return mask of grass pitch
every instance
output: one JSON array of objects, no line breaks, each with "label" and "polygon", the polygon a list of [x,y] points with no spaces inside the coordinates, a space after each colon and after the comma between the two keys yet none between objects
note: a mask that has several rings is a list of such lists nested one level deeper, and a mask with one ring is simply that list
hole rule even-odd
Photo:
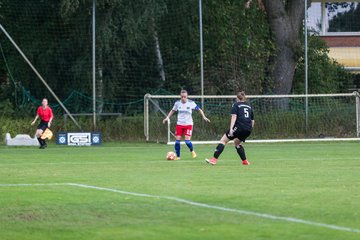
[{"label": "grass pitch", "polygon": [[[290,217],[318,223],[345,227],[360,231],[360,142],[333,142],[321,143],[246,144],[245,148],[252,165],[242,166],[233,146],[228,145],[216,166],[205,165],[204,158],[211,157],[215,145],[194,146],[199,156],[196,160],[192,160],[186,146],[182,146],[182,161],[165,161],[165,153],[172,150],[171,146],[155,144],[106,144],[101,147],[62,147],[51,145],[48,149],[0,147],[0,184],[67,183],[76,183],[137,193],[175,197],[198,203],[283,217]],[[162,198],[128,195],[123,193],[65,185],[9,186],[1,185],[0,190],[0,239],[158,239],[325,239],[360,239],[360,233],[331,229],[319,226],[272,219],[192,205]]]}]

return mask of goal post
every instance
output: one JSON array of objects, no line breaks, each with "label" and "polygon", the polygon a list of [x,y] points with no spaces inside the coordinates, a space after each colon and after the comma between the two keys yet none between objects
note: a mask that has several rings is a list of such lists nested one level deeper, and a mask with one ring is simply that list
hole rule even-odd
[{"label": "goal post", "polygon": [[358,139],[360,136],[360,96],[358,92],[354,92],[356,93],[356,105],[355,103],[356,107],[356,125],[357,131],[356,131]]},{"label": "goal post", "polygon": [[[255,117],[255,128],[248,142],[279,142],[302,141],[321,141],[344,140],[360,140],[360,96],[358,92],[353,93],[293,95],[251,95],[247,96],[248,100],[254,109]],[[204,99],[204,110],[206,114],[210,119],[212,123],[205,123],[196,112],[193,113],[194,123],[193,139],[194,143],[203,144],[218,142],[218,141],[227,129],[230,121],[230,109],[237,96],[231,95],[192,95],[188,97],[200,105],[201,100]],[[146,94],[144,97],[144,133],[146,141],[159,142],[172,144],[174,141],[174,131],[176,123],[176,116],[172,117],[171,121],[164,125],[162,121],[173,106],[174,102],[180,97],[177,95],[156,95]],[[307,101],[308,108],[308,114],[306,114],[305,105]]]},{"label": "goal post", "polygon": [[[161,117],[161,115],[165,117],[167,116],[166,112],[165,111],[167,110],[163,110],[153,99],[154,99],[151,94],[146,94],[144,97],[144,134],[147,142],[148,141],[150,140],[150,126],[149,103],[153,104],[151,105],[157,110],[155,111],[159,111],[160,115]],[[167,122],[167,140],[169,143],[171,139],[171,135],[175,136],[174,135],[171,131],[171,121],[170,118]]]}]

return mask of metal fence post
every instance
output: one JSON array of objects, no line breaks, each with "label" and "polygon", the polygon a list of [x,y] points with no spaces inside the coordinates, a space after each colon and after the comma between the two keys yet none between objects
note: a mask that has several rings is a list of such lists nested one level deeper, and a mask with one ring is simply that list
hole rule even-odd
[{"label": "metal fence post", "polygon": [[359,110],[360,106],[360,99],[359,92],[354,92],[354,93],[356,97],[356,131],[357,137],[360,137],[360,109]]},{"label": "metal fence post", "polygon": [[308,92],[308,27],[307,20],[308,22],[307,5],[307,0],[305,0],[304,9],[305,7],[304,16],[304,50],[304,56],[305,80],[304,78],[305,84],[304,82],[305,88],[305,134],[308,135],[309,127],[309,111]]},{"label": "metal fence post", "polygon": [[149,141],[149,100],[150,94],[146,94],[144,97],[144,133],[146,141]]},{"label": "metal fence post", "polygon": [[201,108],[204,109],[204,71],[203,52],[203,31],[202,14],[203,14],[202,9],[202,0],[199,0],[199,30],[200,34],[199,38],[200,42],[200,70],[201,92],[201,97],[202,95],[201,102]]},{"label": "metal fence post", "polygon": [[167,138],[168,136],[168,141],[166,142],[170,142],[171,138],[171,123],[169,118],[168,123],[168,132],[167,136],[168,134]]}]

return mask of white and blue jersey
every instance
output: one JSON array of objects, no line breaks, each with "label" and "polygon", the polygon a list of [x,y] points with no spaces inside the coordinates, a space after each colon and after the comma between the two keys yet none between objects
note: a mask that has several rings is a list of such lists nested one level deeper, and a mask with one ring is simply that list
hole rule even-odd
[{"label": "white and blue jersey", "polygon": [[177,125],[185,126],[192,125],[193,125],[192,111],[195,110],[199,110],[199,108],[195,102],[191,100],[186,100],[188,101],[184,103],[179,100],[177,101],[176,101],[172,109],[173,111],[177,111]]}]

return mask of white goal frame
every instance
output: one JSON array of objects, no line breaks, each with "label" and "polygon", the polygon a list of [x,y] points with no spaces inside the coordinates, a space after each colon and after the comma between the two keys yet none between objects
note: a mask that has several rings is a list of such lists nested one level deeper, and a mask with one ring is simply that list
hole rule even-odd
[{"label": "white goal frame", "polygon": [[[359,92],[355,92],[349,93],[325,94],[316,94],[278,95],[248,95],[247,98],[249,99],[264,98],[297,98],[301,97],[306,99],[316,97],[349,97],[353,96],[355,100],[356,116],[353,117],[356,118],[356,129],[353,130],[356,131],[356,138],[314,138],[292,139],[271,139],[251,140],[247,140],[247,142],[260,143],[292,142],[304,142],[327,141],[360,141],[360,96]],[[177,95],[152,95],[148,93],[144,97],[144,133],[146,141],[150,141],[149,122],[149,114],[150,102],[156,105],[155,99],[177,99],[180,97]],[[208,99],[234,99],[235,101],[236,96],[232,95],[189,95],[189,98]],[[171,130],[170,118],[167,124],[167,144],[170,145],[175,143],[172,140],[172,136],[175,137]],[[193,143],[198,144],[211,144],[218,143],[218,139],[217,141],[193,141]],[[158,109],[166,118],[167,113],[162,109],[159,106]]]}]

